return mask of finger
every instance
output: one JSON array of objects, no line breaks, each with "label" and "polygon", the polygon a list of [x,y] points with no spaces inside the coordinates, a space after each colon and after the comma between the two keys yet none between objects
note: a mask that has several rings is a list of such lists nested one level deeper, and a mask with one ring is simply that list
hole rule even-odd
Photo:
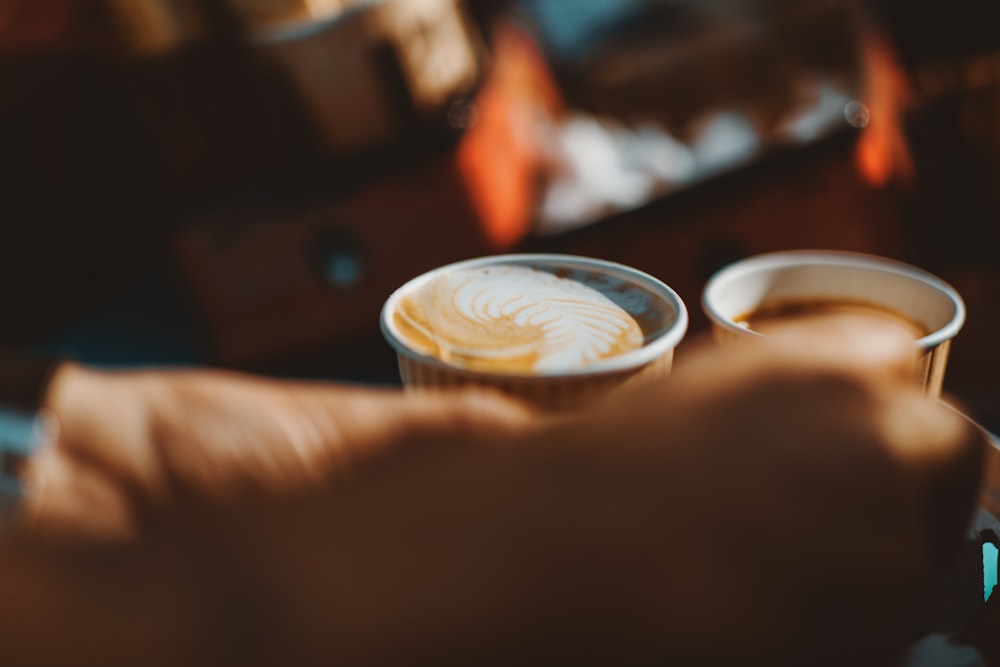
[{"label": "finger", "polygon": [[882,440],[886,451],[896,462],[904,477],[904,485],[910,492],[918,514],[924,521],[922,527],[932,566],[941,567],[949,561],[973,511],[977,498],[984,454],[989,444],[983,431],[954,409],[914,393],[900,392],[893,395],[881,413]]},{"label": "finger", "polygon": [[406,395],[407,411],[416,424],[433,428],[439,425],[450,425],[454,428],[464,431],[505,432],[522,428],[532,421],[535,415],[527,405],[495,391],[476,388],[453,391],[429,393],[414,393]]},{"label": "finger", "polygon": [[36,533],[62,538],[122,538],[131,534],[136,527],[128,500],[101,471],[80,461],[70,460],[63,456],[57,456],[53,449],[47,449],[34,459],[27,473],[27,491],[22,515],[24,527]]},{"label": "finger", "polygon": [[323,448],[348,461],[373,455],[415,434],[432,433],[461,435],[471,441],[509,433],[526,428],[535,417],[528,407],[499,393],[478,389],[426,392],[403,392],[396,390],[332,387],[302,387],[296,396],[304,412],[323,442]]},{"label": "finger", "polygon": [[827,373],[873,381],[896,383],[911,382],[915,372],[918,350],[912,336],[907,330],[891,321],[862,316],[838,315],[803,319],[776,329],[767,337],[749,337],[720,345],[705,341],[695,345],[679,361],[674,375],[683,378],[675,381],[697,387],[707,384],[735,383],[763,372],[804,374]]},{"label": "finger", "polygon": [[821,320],[805,319],[777,330],[775,336],[746,338],[720,344],[705,339],[693,343],[684,351],[670,376],[631,387],[605,403],[601,412],[610,413],[622,412],[632,416],[649,413],[661,422],[670,411],[684,414],[685,408],[695,410],[707,403],[714,403],[726,396],[755,391],[767,379],[797,382],[826,380],[853,385],[860,392],[879,384],[900,387],[913,382],[917,351],[912,337],[897,327],[868,319],[844,318],[832,323]]},{"label": "finger", "polygon": [[790,357],[870,374],[876,373],[907,380],[914,376],[918,352],[912,332],[902,324],[890,319],[858,314],[843,313],[834,315],[821,315],[803,319],[773,332],[767,342]]}]

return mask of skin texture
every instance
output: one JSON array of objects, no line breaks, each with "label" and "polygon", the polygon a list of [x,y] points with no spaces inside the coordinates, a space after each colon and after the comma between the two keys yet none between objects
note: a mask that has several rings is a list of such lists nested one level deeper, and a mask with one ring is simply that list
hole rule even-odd
[{"label": "skin texture", "polygon": [[41,492],[34,495],[27,513],[35,530],[88,536],[125,536],[138,530],[145,520],[181,503],[227,506],[261,494],[272,496],[323,484],[346,473],[359,460],[377,456],[406,439],[445,428],[456,433],[490,431],[503,433],[526,426],[531,413],[518,404],[490,394],[467,393],[454,396],[403,396],[400,392],[350,386],[270,381],[237,373],[192,371],[102,373],[68,364],[57,372],[48,395],[47,407],[61,421],[60,438],[36,461],[30,475]]},{"label": "skin texture", "polygon": [[342,387],[294,385],[213,373],[102,375],[72,368],[54,384],[50,405],[63,421],[63,436],[32,472],[43,485],[22,532],[0,550],[0,643],[14,665],[609,664],[884,664],[921,629],[926,604],[974,505],[983,441],[980,433],[954,411],[924,398],[912,384],[913,342],[896,330],[861,322],[795,327],[774,338],[727,347],[691,349],[672,377],[614,396],[578,417],[545,419],[498,397],[463,394],[420,396]]}]

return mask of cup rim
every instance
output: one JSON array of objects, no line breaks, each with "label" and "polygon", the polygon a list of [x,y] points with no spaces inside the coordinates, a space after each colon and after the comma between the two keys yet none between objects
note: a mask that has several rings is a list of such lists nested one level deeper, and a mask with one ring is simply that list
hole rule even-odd
[{"label": "cup rim", "polygon": [[[479,257],[455,262],[437,267],[412,278],[394,291],[383,304],[380,315],[380,324],[383,337],[398,354],[427,365],[476,377],[489,378],[503,377],[513,379],[582,377],[627,372],[641,368],[666,354],[680,343],[687,331],[689,323],[688,311],[681,297],[663,281],[633,267],[612,261],[577,255],[552,253],[510,253]],[[396,329],[392,315],[396,305],[401,298],[444,272],[499,264],[544,265],[572,268],[609,269],[660,296],[670,305],[675,314],[674,322],[656,338],[639,348],[582,367],[555,371],[526,372],[485,371],[448,363],[408,347]]]},{"label": "cup rim", "polygon": [[966,314],[965,302],[955,288],[940,278],[925,270],[904,262],[872,254],[834,250],[786,250],[756,255],[739,260],[724,267],[711,276],[702,292],[701,301],[702,309],[712,322],[728,331],[744,335],[765,336],[760,333],[736,324],[732,318],[720,312],[714,304],[714,296],[722,286],[742,276],[759,271],[785,267],[804,266],[824,266],[866,269],[904,277],[924,284],[947,297],[954,309],[951,319],[944,325],[916,341],[919,348],[929,350],[955,337],[964,325]]}]

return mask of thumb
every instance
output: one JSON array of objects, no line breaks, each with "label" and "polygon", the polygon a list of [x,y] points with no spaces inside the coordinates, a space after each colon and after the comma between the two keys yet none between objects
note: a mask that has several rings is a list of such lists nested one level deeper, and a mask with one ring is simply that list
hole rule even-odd
[{"label": "thumb", "polygon": [[852,313],[838,313],[808,317],[775,330],[767,340],[771,347],[780,348],[792,358],[874,375],[878,374],[907,381],[916,375],[918,351],[913,334],[909,328],[888,318]]},{"label": "thumb", "polygon": [[906,476],[905,484],[909,488],[923,523],[922,528],[933,567],[942,568],[950,560],[971,515],[980,489],[980,478],[988,442],[984,432],[959,412],[943,403],[914,394],[900,393],[883,412],[882,427],[888,453],[896,460]]}]

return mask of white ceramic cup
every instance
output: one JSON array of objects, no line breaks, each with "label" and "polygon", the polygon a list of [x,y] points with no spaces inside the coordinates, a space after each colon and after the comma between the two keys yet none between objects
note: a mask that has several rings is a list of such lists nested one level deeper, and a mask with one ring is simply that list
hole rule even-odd
[{"label": "white ceramic cup", "polygon": [[[547,411],[563,411],[576,409],[637,380],[668,374],[671,368],[674,350],[687,332],[688,316],[684,303],[674,291],[656,278],[628,266],[593,258],[552,254],[514,254],[477,258],[440,267],[413,279],[394,292],[385,303],[381,316],[381,326],[384,337],[397,353],[401,377],[407,389],[445,389],[470,386],[486,387],[499,390]],[[400,329],[396,315],[403,299],[448,273],[497,266],[527,267],[553,273],[580,273],[604,278],[624,285],[637,287],[652,298],[663,319],[652,334],[648,332],[641,347],[582,366],[554,371],[530,371],[498,368],[483,371],[452,363],[416,346]]]},{"label": "white ceramic cup", "polygon": [[849,252],[801,250],[765,254],[738,261],[722,269],[710,279],[702,294],[702,307],[711,321],[716,340],[723,340],[761,335],[740,322],[750,313],[773,304],[801,302],[851,302],[873,306],[906,318],[927,333],[915,341],[922,352],[918,372],[918,379],[930,396],[940,395],[951,341],[962,328],[965,318],[964,302],[954,288],[939,278],[919,268],[886,258]]}]

